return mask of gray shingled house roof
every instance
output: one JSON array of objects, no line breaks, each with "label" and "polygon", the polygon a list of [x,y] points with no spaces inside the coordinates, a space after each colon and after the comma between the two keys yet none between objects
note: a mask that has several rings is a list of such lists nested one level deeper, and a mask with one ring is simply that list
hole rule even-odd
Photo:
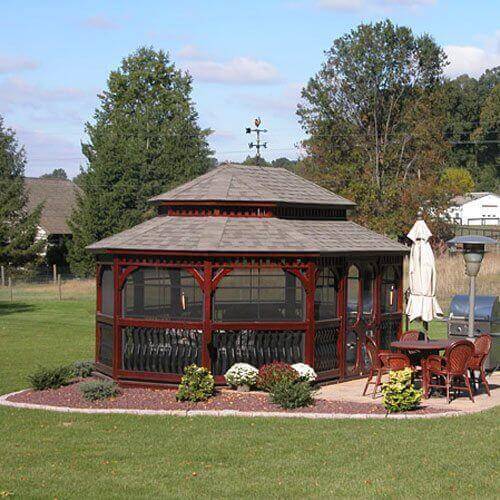
[{"label": "gray shingled house roof", "polygon": [[71,180],[48,178],[35,178],[27,177],[25,180],[25,187],[28,198],[27,208],[31,213],[40,203],[44,203],[40,220],[40,226],[46,231],[48,235],[55,234],[60,234],[64,235],[71,234],[71,230],[66,222],[75,206],[77,193],[81,190]]},{"label": "gray shingled house roof", "polygon": [[252,166],[233,164],[224,164],[193,180],[164,193],[149,199],[153,203],[159,203],[169,201],[251,201],[301,204],[314,205],[330,205],[348,207],[352,207],[356,204],[336,194],[283,168]]},{"label": "gray shingled house roof", "polygon": [[404,253],[408,251],[407,247],[349,221],[313,220],[298,220],[271,218],[201,217],[158,216],[127,230],[86,247],[97,254],[105,249],[126,250],[190,251],[209,252],[286,252],[348,253],[359,252]]}]

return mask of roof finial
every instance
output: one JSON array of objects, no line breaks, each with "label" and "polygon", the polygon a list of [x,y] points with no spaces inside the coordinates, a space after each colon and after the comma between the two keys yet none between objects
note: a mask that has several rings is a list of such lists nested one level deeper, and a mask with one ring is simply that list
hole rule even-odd
[{"label": "roof finial", "polygon": [[422,209],[419,209],[417,213],[417,220],[423,220],[423,213]]}]

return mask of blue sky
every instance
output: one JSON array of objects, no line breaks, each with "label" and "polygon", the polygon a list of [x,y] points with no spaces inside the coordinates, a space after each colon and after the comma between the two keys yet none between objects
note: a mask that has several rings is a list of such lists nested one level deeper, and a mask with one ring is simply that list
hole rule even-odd
[{"label": "blue sky", "polygon": [[244,127],[251,124],[255,116],[261,116],[264,127],[268,128],[266,159],[284,156],[294,158],[300,155],[299,143],[303,136],[295,114],[301,88],[319,68],[333,40],[360,23],[389,18],[398,24],[411,26],[416,33],[430,33],[449,55],[448,74],[452,76],[465,72],[477,76],[486,68],[500,64],[500,2],[495,0],[355,0],[241,1],[237,0],[173,1],[22,1],[3,0],[0,22],[0,112],[7,125],[15,129],[28,154],[27,175],[37,176],[58,167],[64,168],[73,177],[84,162],[79,143],[85,139],[84,123],[91,118],[97,103],[96,94],[104,88],[109,71],[119,66],[121,59],[141,45],[151,45],[168,51],[177,65],[189,71],[194,79],[193,97],[200,115],[200,125],[215,130],[209,141],[219,160],[242,160],[246,157],[248,137],[244,133]]}]

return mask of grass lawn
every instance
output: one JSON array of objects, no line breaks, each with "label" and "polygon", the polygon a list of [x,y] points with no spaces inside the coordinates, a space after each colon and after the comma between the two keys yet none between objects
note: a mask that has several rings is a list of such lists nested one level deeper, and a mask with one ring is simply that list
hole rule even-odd
[{"label": "grass lawn", "polygon": [[[329,421],[225,418],[142,417],[119,415],[78,415],[0,408],[0,425],[3,451],[0,460],[0,496],[53,497],[284,497],[380,496],[387,497],[499,497],[499,409],[475,416],[447,419],[412,421]],[[35,364],[54,364],[93,357],[93,300],[88,293],[73,293],[64,301],[53,300],[50,290],[43,293],[19,292],[15,303],[0,302],[0,393],[26,387],[25,378]],[[434,327],[433,336],[441,335]]]}]

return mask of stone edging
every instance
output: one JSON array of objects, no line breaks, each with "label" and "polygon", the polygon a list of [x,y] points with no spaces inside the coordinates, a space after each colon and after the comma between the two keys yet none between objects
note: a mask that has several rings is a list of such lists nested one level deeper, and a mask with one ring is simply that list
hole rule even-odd
[{"label": "stone edging", "polygon": [[0,396],[0,406],[50,411],[65,413],[100,414],[120,414],[143,415],[176,416],[188,417],[199,416],[226,417],[230,416],[235,417],[269,417],[319,419],[386,419],[397,420],[437,418],[462,416],[473,413],[471,412],[458,411],[424,414],[368,414],[364,413],[356,414],[330,413],[298,413],[250,411],[226,410],[156,410],[115,408],[111,409],[97,408],[82,408],[46,405],[8,401],[9,397],[23,392],[27,389],[9,393]]}]

